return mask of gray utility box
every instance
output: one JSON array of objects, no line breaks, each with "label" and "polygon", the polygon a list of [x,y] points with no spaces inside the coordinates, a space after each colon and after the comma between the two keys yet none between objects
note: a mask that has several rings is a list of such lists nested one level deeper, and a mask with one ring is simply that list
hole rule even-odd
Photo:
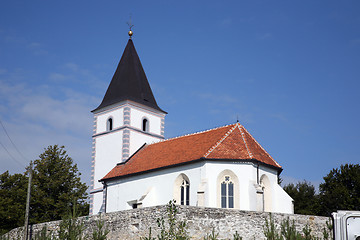
[{"label": "gray utility box", "polygon": [[335,240],[360,240],[360,211],[345,211],[339,210],[339,211],[332,213],[334,228],[333,226]]}]

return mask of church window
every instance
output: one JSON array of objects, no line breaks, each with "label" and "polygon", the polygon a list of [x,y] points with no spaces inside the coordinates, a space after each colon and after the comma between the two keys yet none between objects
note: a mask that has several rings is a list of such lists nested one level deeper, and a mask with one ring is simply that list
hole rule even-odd
[{"label": "church window", "polygon": [[181,197],[180,204],[183,205],[189,205],[189,197],[190,187],[189,182],[184,179],[183,179],[182,183],[180,187]]},{"label": "church window", "polygon": [[142,131],[147,132],[149,131],[149,123],[148,119],[144,118],[143,117],[142,124]]},{"label": "church window", "polygon": [[190,181],[188,177],[185,174],[181,173],[181,175],[180,173],[176,179],[175,179],[173,191],[173,198],[176,202],[177,204],[186,205],[190,205]]},{"label": "church window", "polygon": [[107,121],[107,131],[109,131],[113,130],[113,119],[111,118],[110,117]]},{"label": "church window", "polygon": [[239,181],[237,176],[234,172],[229,169],[226,169],[219,173],[219,174],[217,178],[217,207],[222,208],[232,208],[239,209],[240,207],[240,196]]},{"label": "church window", "polygon": [[231,179],[230,180],[230,176],[225,176],[224,180],[221,184],[221,207],[224,208],[234,208],[234,185]]}]

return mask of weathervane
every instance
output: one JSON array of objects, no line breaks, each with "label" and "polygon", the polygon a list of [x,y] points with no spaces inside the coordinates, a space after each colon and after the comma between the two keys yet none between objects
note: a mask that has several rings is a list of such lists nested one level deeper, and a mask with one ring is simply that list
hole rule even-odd
[{"label": "weathervane", "polygon": [[132,27],[135,25],[132,24],[131,17],[131,13],[130,16],[128,23],[127,21],[127,25],[129,26],[129,30],[128,34],[130,38],[130,40],[133,34],[132,29]]}]

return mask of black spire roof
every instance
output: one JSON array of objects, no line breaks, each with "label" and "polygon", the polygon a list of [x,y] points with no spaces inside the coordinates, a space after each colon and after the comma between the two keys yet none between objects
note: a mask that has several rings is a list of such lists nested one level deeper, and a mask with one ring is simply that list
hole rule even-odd
[{"label": "black spire roof", "polygon": [[160,111],[166,113],[158,106],[154,97],[148,81],[139,58],[131,38],[130,38],[127,44],[116,70],[108,88],[104,97],[100,105],[95,109],[92,112],[113,104],[126,100],[130,100],[144,105]]}]

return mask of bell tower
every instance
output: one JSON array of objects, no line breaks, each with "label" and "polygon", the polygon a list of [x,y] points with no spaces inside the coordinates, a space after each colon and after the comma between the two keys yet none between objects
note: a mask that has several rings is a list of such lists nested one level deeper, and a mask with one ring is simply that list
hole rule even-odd
[{"label": "bell tower", "polygon": [[92,139],[92,164],[90,198],[90,215],[96,214],[105,210],[103,200],[106,193],[105,187],[98,181],[102,178],[117,164],[125,161],[145,143],[151,143],[164,139],[164,123],[166,112],[161,109],[157,104],[135,48],[131,37],[133,33],[130,28],[129,35],[130,37],[124,51],[116,70],[103,99],[100,105],[91,112],[94,114],[94,123]]}]

